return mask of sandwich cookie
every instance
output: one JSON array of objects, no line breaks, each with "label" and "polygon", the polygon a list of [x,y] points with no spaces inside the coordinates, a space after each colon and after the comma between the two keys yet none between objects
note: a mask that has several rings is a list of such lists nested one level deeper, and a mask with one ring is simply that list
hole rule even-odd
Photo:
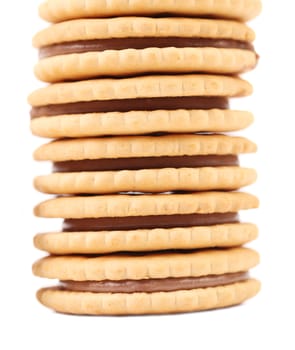
[{"label": "sandwich cookie", "polygon": [[256,172],[252,169],[239,167],[238,154],[256,152],[256,145],[245,138],[220,135],[165,135],[161,136],[142,136],[114,137],[62,140],[52,142],[41,146],[34,154],[36,160],[45,160],[53,162],[53,174],[36,177],[35,186],[39,191],[54,194],[108,194],[122,192],[148,192],[185,191],[234,190],[253,183],[256,179]]},{"label": "sandwich cookie", "polygon": [[177,133],[181,132],[228,131],[239,129],[248,126],[253,120],[252,115],[246,112],[230,111],[228,100],[231,97],[249,96],[252,92],[252,86],[244,80],[235,77],[206,75],[170,75],[168,76],[149,76],[120,79],[105,79],[55,84],[38,90],[30,95],[29,102],[32,106],[31,117],[31,128],[36,135],[55,138],[62,137],[71,137],[111,135],[142,134],[160,132]]},{"label": "sandwich cookie", "polygon": [[77,20],[59,23],[48,28],[37,34],[33,42],[34,46],[39,49],[40,59],[35,68],[36,76],[41,80],[48,82],[54,82],[70,80],[79,80],[100,77],[113,76],[117,77],[147,74],[176,74],[197,72],[225,74],[236,74],[244,72],[255,67],[257,62],[257,57],[252,43],[255,37],[254,32],[247,26],[239,22],[218,20],[183,18],[162,18],[125,17],[121,18]]},{"label": "sandwich cookie", "polygon": [[42,3],[39,8],[39,13],[42,18],[51,22],[59,22],[71,19],[82,18],[98,18],[105,17],[150,15],[155,16],[167,15],[174,16],[212,17],[215,18],[232,18],[241,21],[246,21],[254,18],[261,12],[261,0],[215,0],[211,1],[205,0],[171,0],[161,1],[139,0],[74,0],[69,1],[51,0],[47,0]]},{"label": "sandwich cookie", "polygon": [[59,312],[74,314],[101,315],[152,314],[186,312],[219,308],[239,304],[252,297],[259,291],[260,286],[259,282],[249,277],[248,270],[256,266],[259,261],[259,255],[254,251],[244,248],[211,250],[180,252],[129,254],[87,257],[80,256],[58,257],[51,256],[36,262],[33,267],[34,274],[41,277],[61,280],[57,287],[41,289],[36,295],[42,304]]},{"label": "sandwich cookie", "polygon": [[256,208],[259,204],[257,198],[247,193],[235,192],[204,192],[198,193],[143,195],[116,195],[61,197],[46,201],[38,205],[35,209],[35,215],[48,218],[64,218],[63,233],[52,233],[37,235],[35,239],[36,246],[51,253],[58,253],[73,254],[77,253],[86,254],[104,253],[120,251],[143,251],[177,249],[189,249],[218,246],[222,247],[233,246],[253,240],[257,235],[257,229],[255,225],[240,223],[238,213],[241,210]]}]

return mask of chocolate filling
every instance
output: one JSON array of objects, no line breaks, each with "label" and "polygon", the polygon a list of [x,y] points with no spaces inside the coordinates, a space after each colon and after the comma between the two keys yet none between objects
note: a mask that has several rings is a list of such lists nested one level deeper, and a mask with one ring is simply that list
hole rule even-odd
[{"label": "chocolate filling", "polygon": [[211,275],[199,277],[173,278],[156,279],[136,280],[132,280],[112,281],[108,280],[102,281],[60,281],[60,288],[67,291],[101,293],[132,293],[141,292],[145,293],[162,292],[168,292],[182,290],[188,290],[200,288],[205,288],[221,286],[239,282],[249,279],[249,274],[246,272],[239,272],[235,273],[232,273],[220,275]]},{"label": "chocolate filling", "polygon": [[215,97],[185,96],[183,97],[163,97],[143,98],[129,99],[107,100],[80,102],[61,104],[56,104],[43,106],[33,107],[31,111],[31,118],[46,117],[69,114],[101,113],[102,112],[123,112],[144,110],[145,111],[159,110],[196,109],[202,109],[206,110],[213,109],[228,109],[229,107],[228,98],[220,97]]},{"label": "chocolate filling", "polygon": [[186,167],[193,168],[227,166],[238,166],[239,164],[238,156],[234,155],[202,155],[198,156],[177,156],[147,157],[129,158],[107,159],[84,160],[57,162],[53,163],[53,172],[78,172],[105,171],[128,170],[150,169],[171,168],[181,168]]},{"label": "chocolate filling", "polygon": [[192,48],[207,47],[231,49],[237,49],[254,51],[254,47],[250,42],[230,39],[225,39],[186,37],[142,37],[140,38],[137,37],[133,38],[118,38],[104,39],[84,40],[54,44],[40,48],[39,53],[40,59],[53,56],[77,53],[95,52],[99,52],[107,50],[141,49],[152,47],[163,48],[170,47],[183,48],[188,47]]},{"label": "chocolate filling", "polygon": [[115,217],[98,218],[76,219],[65,219],[63,223],[63,232],[74,232],[97,231],[128,230],[144,229],[165,228],[185,227],[202,226],[207,226],[230,223],[239,223],[239,217],[238,213],[215,213],[213,214],[197,214],[165,215],[143,216]]}]

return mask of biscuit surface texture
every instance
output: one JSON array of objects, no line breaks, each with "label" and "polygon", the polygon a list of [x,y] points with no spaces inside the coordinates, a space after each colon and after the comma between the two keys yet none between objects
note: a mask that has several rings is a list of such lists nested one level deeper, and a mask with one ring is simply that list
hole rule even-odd
[{"label": "biscuit surface texture", "polygon": [[74,82],[53,84],[32,93],[29,97],[29,103],[33,106],[40,106],[71,103],[82,101],[106,100],[163,97],[202,96],[214,96],[237,97],[246,96],[252,93],[252,86],[247,82],[239,78],[226,76],[202,75],[190,75],[145,76],[121,79],[106,79],[90,80]]},{"label": "biscuit surface texture", "polygon": [[51,22],[58,22],[70,19],[80,18],[125,16],[132,15],[152,15],[166,13],[176,15],[195,16],[193,17],[212,16],[217,17],[232,18],[244,21],[255,17],[261,12],[261,4],[260,0],[214,0],[209,2],[206,0],[189,0],[185,1],[179,0],[169,0],[153,2],[149,0],[76,0],[72,1],[66,0],[62,1],[58,0],[47,0],[39,6],[39,13],[42,18]]},{"label": "biscuit surface texture", "polygon": [[246,271],[258,264],[259,260],[259,255],[253,250],[246,248],[231,248],[233,249],[215,250],[209,250],[197,251],[183,254],[183,253],[150,254],[138,256],[130,255],[110,255],[94,257],[72,256],[50,256],[37,261],[33,266],[33,270],[34,274],[40,277],[63,280],[82,281],[98,281],[109,280],[113,281],[128,280],[140,280],[148,278],[155,279],[163,278],[196,277],[211,275],[220,275],[230,273]]},{"label": "biscuit surface texture", "polygon": [[38,48],[55,44],[76,41],[115,38],[150,37],[189,37],[230,39],[242,41],[253,42],[255,38],[255,33],[251,28],[244,24],[236,21],[214,20],[191,18],[159,18],[137,17],[118,17],[107,19],[80,19],[60,23],[50,26],[36,34],[33,40],[33,45]]},{"label": "biscuit surface texture", "polygon": [[31,129],[34,135],[50,138],[81,137],[101,136],[110,135],[130,135],[134,134],[138,135],[158,132],[177,133],[213,132],[236,131],[247,127],[253,123],[253,116],[250,112],[229,110],[220,110],[216,109],[210,110],[183,110],[170,111],[165,110],[147,111],[134,111],[123,113],[118,112],[102,113],[95,113],[72,115],[65,115],[35,118],[31,122]]},{"label": "biscuit surface texture", "polygon": [[235,154],[252,153],[256,151],[257,147],[254,143],[247,139],[240,137],[233,137],[221,135],[169,135],[159,137],[147,136],[100,138],[91,138],[67,140],[60,140],[48,143],[41,146],[34,152],[34,159],[41,161],[48,160],[56,162],[71,160],[96,159],[106,159],[140,157],[180,156],[201,155],[228,155]]},{"label": "biscuit surface texture", "polygon": [[126,49],[117,51],[113,50],[109,50],[101,52],[92,52],[62,55],[41,59],[35,68],[35,73],[37,78],[43,81],[52,83],[61,81],[72,80],[89,79],[97,77],[114,76],[129,76],[150,73],[156,74],[161,73],[169,74],[174,73],[189,73],[196,72],[226,74],[236,74],[245,72],[255,67],[257,62],[256,54],[252,51],[236,49],[198,48],[181,48],[170,47],[166,48],[148,48],[139,50],[131,49]]},{"label": "biscuit surface texture", "polygon": [[126,251],[152,251],[172,249],[189,249],[238,246],[256,239],[259,231],[255,225],[246,223],[239,224],[229,224],[201,227],[202,226],[185,228],[161,229],[141,230],[119,231],[79,232],[62,232],[38,234],[34,239],[35,246],[39,249],[50,253],[59,255],[66,254],[96,254]]},{"label": "biscuit surface texture", "polygon": [[98,315],[116,315],[139,314],[150,314],[173,313],[197,311],[220,308],[239,304],[254,296],[259,292],[260,284],[257,280],[252,279],[238,283],[220,287],[161,293],[137,293],[129,294],[119,293],[115,294],[97,293],[84,293],[63,291],[56,288],[50,288],[39,290],[37,294],[38,299],[42,304],[59,312],[73,314]]},{"label": "biscuit surface texture", "polygon": [[233,212],[250,209],[258,207],[259,203],[258,199],[254,196],[243,192],[199,192],[201,193],[183,194],[168,194],[146,195],[116,195],[69,197],[62,197],[48,200],[38,205],[35,209],[35,215],[40,217],[57,218],[74,218],[78,219],[87,218],[112,217],[142,216],[159,215],[190,214],[197,213],[201,214]]},{"label": "biscuit surface texture", "polygon": [[256,181],[256,172],[252,169],[237,167],[206,167],[202,168],[187,168],[175,169],[171,168],[138,170],[132,171],[124,170],[118,171],[98,172],[57,173],[35,178],[35,188],[42,192],[54,194],[101,194],[123,192],[160,192],[175,191],[179,190],[184,191],[235,190],[250,184]]}]

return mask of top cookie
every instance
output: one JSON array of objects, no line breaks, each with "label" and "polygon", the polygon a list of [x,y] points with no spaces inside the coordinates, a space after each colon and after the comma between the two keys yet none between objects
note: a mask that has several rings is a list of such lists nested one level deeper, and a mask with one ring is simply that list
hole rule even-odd
[{"label": "top cookie", "polygon": [[51,22],[59,22],[71,19],[80,18],[93,18],[135,15],[157,15],[168,14],[172,15],[227,18],[231,18],[246,21],[255,17],[260,13],[261,7],[261,0],[214,0],[210,1],[206,0],[163,0],[159,1],[141,0],[48,0],[39,6],[39,13],[42,18]]},{"label": "top cookie", "polygon": [[119,18],[101,19],[83,19],[73,20],[55,24],[48,27],[39,32],[34,36],[33,41],[34,47],[39,48],[60,43],[65,43],[75,41],[103,39],[110,39],[152,37],[156,38],[167,37],[175,37],[190,38],[194,37],[201,38],[229,39],[249,42],[253,42],[255,38],[255,34],[253,30],[243,23],[233,21],[225,20],[190,18],[159,18],[137,17],[117,17]]}]

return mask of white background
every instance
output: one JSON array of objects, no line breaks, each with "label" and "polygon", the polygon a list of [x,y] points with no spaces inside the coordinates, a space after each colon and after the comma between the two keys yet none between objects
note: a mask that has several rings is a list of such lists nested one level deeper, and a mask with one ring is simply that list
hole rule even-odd
[{"label": "white background", "polygon": [[240,307],[217,311],[174,316],[148,317],[74,317],[57,314],[39,305],[35,299],[35,291],[49,282],[32,277],[31,264],[43,254],[33,249],[32,238],[37,231],[45,231],[52,227],[58,230],[58,224],[34,218],[32,214],[33,205],[46,197],[35,192],[31,184],[34,175],[49,172],[49,166],[34,164],[31,155],[35,147],[44,141],[30,135],[29,126],[29,108],[26,102],[27,94],[40,85],[33,77],[32,69],[38,55],[31,47],[31,36],[46,25],[37,18],[38,0],[1,1],[1,44],[0,61],[1,115],[0,119],[1,165],[0,173],[2,186],[0,195],[1,211],[1,254],[0,315],[1,321],[0,349],[85,349],[90,348],[119,349],[169,349],[243,349],[278,348],[286,350],[295,348],[294,331],[295,294],[294,283],[294,221],[295,215],[294,166],[295,126],[294,105],[295,98],[294,83],[295,78],[294,21],[293,2],[289,0],[264,0],[264,11],[257,21],[250,23],[257,32],[256,46],[261,58],[258,70],[246,76],[255,86],[254,96],[235,103],[236,107],[252,110],[256,117],[255,125],[249,129],[240,133],[257,142],[259,146],[259,153],[244,160],[258,169],[259,179],[258,184],[248,190],[260,196],[262,206],[251,218],[260,225],[260,239],[250,246],[260,251],[262,259],[261,265],[252,274],[262,280],[263,288],[259,296]]}]

